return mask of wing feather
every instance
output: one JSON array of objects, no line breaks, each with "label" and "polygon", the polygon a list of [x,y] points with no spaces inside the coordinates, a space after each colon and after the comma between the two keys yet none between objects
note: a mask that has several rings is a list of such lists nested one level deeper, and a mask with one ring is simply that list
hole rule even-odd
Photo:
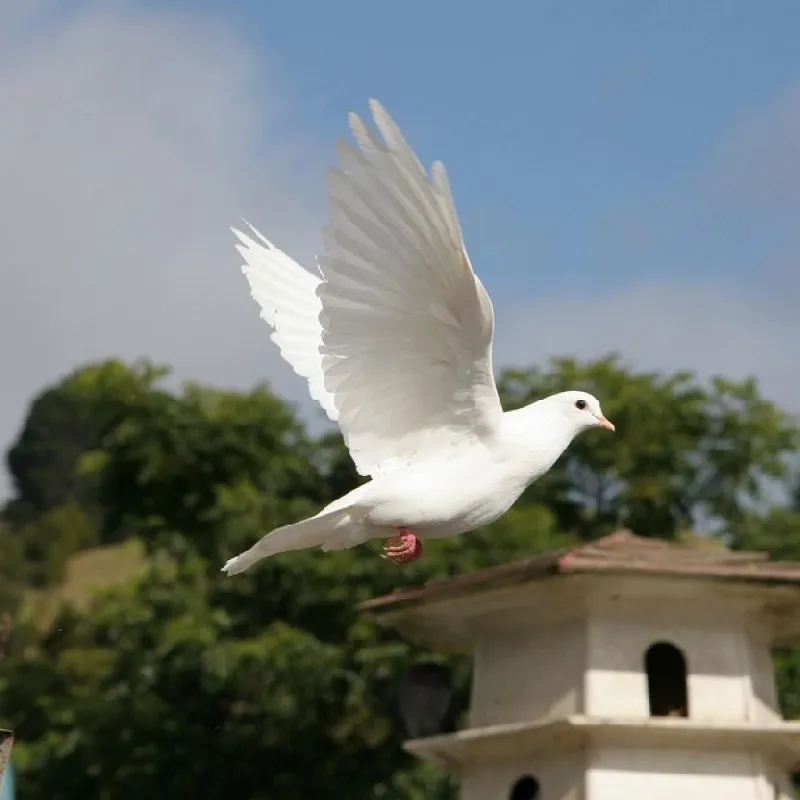
[{"label": "wing feather", "polygon": [[339,166],[328,173],[328,219],[323,232],[324,250],[319,262],[322,278],[303,269],[251,227],[254,238],[234,229],[245,264],[243,270],[283,357],[308,382],[310,393],[341,428],[359,473],[374,476],[430,454],[441,457],[470,437],[481,437],[493,431],[502,413],[493,377],[491,352],[494,318],[491,302],[467,255],[447,174],[440,161],[433,164],[430,180],[393,120],[378,102],[370,101],[373,116],[383,141],[354,113],[348,119],[358,150],[341,141],[338,146]]},{"label": "wing feather", "polygon": [[494,321],[491,302],[472,269],[466,252],[446,172],[441,164],[435,163],[430,180],[395,123],[381,105],[373,101],[371,107],[383,144],[358,116],[350,114],[350,127],[361,153],[342,142],[338,149],[340,166],[329,173],[327,221],[320,264],[323,280],[316,289],[322,305],[322,365],[325,389],[332,395],[339,422],[359,472],[375,476],[411,460],[455,445],[466,436],[481,436],[492,430],[502,414],[492,372],[491,349]]},{"label": "wing feather", "polygon": [[261,316],[274,330],[271,338],[279,348],[282,356],[300,376],[307,380],[310,394],[322,407],[331,420],[336,421],[338,416],[333,397],[325,388],[321,362],[322,331],[319,322],[319,315],[322,305],[315,291],[322,279],[305,270],[292,259],[273,245],[249,225],[255,239],[236,229],[232,229],[239,242],[237,249],[244,259],[243,272],[249,283],[252,296],[261,308]]}]

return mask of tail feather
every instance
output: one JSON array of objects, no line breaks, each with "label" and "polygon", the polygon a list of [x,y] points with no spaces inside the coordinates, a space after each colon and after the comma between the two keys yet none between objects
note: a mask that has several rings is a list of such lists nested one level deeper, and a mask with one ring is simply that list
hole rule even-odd
[{"label": "tail feather", "polygon": [[337,533],[341,533],[341,528],[348,525],[350,521],[350,509],[346,508],[322,513],[316,516],[288,525],[280,527],[267,534],[249,549],[227,561],[221,570],[229,575],[237,574],[243,572],[262,559],[279,553],[315,547],[322,547],[338,538]]}]

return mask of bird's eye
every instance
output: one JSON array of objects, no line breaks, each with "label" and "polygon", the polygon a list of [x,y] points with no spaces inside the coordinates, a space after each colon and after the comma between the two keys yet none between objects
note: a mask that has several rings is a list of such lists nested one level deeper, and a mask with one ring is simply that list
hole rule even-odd
[{"label": "bird's eye", "polygon": [[587,402],[583,399],[578,399],[575,403],[575,407],[579,410],[585,410],[587,407]]}]

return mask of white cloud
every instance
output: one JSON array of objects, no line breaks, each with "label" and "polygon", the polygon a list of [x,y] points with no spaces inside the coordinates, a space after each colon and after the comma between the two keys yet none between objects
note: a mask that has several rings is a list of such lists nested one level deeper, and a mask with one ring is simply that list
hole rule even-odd
[{"label": "white cloud", "polygon": [[800,375],[795,368],[797,344],[792,332],[798,328],[792,307],[769,296],[747,295],[711,283],[689,285],[653,280],[601,295],[550,297],[517,310],[499,323],[497,346],[501,364],[522,365],[539,362],[548,355],[565,355],[592,358],[616,351],[635,368],[673,371],[691,369],[706,377],[716,374],[736,380],[755,375],[764,393],[794,412],[800,411]]},{"label": "white cloud", "polygon": [[[718,374],[734,379],[756,376],[764,394],[794,413],[800,413],[800,371],[797,367],[798,308],[800,304],[800,139],[800,88],[798,84],[733,122],[697,169],[682,181],[680,190],[622,220],[615,245],[621,254],[634,252],[642,278],[605,293],[547,296],[511,309],[507,319],[498,313],[498,364],[538,363],[550,355],[599,356],[615,350],[637,368],[661,370],[694,369],[702,377]],[[686,264],[733,253],[738,263],[716,271],[717,279],[672,277],[665,270],[647,276],[648,254],[657,254],[662,265],[667,251],[676,267],[675,276],[692,275]],[[744,243],[746,256],[735,250]],[[714,274],[698,269],[696,275]]]},{"label": "white cloud", "polygon": [[175,366],[178,376],[242,387],[271,376],[281,392],[300,398],[304,387],[281,365],[240,273],[228,225],[248,214],[254,222],[266,222],[279,245],[300,257],[311,258],[318,238],[317,204],[307,186],[322,195],[322,165],[315,148],[274,132],[278,122],[285,126],[286,100],[260,72],[260,62],[222,21],[191,10],[183,14],[137,9],[121,4],[79,3],[67,17],[43,0],[6,3],[0,16],[0,242],[0,365],[4,381],[0,395],[0,445],[14,437],[32,394],[83,361],[116,355],[130,359],[145,355]]}]

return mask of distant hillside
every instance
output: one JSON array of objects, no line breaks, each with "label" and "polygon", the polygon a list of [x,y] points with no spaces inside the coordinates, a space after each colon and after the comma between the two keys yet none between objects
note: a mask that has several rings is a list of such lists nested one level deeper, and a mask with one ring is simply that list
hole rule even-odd
[{"label": "distant hillside", "polygon": [[118,544],[96,547],[80,551],[68,560],[64,580],[59,586],[43,590],[31,590],[28,594],[22,615],[29,619],[35,619],[37,627],[43,628],[50,624],[62,605],[69,604],[78,609],[84,608],[98,591],[131,579],[143,573],[147,565],[144,547],[138,539],[130,539]]}]

